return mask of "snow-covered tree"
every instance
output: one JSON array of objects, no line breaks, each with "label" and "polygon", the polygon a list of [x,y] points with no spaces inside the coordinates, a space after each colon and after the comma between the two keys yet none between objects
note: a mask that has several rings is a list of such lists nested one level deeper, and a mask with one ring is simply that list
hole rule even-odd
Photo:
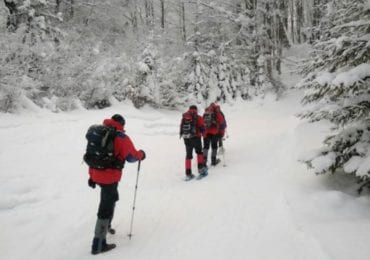
[{"label": "snow-covered tree", "polygon": [[369,43],[370,31],[370,6],[368,1],[364,0],[355,1],[345,0],[332,0],[327,7],[327,15],[323,21],[320,40],[314,43],[314,50],[309,61],[303,71],[306,77],[299,85],[307,90],[303,103],[311,103],[312,108],[301,116],[312,121],[328,120],[336,126],[331,135],[324,140],[325,146],[312,157],[307,159],[305,163],[314,168],[316,173],[334,172],[340,169],[362,178],[370,178],[370,92],[370,47]]},{"label": "snow-covered tree", "polygon": [[[49,88],[43,84],[43,78],[47,75],[48,71],[47,63],[55,54],[58,46],[62,37],[60,30],[55,25],[56,21],[60,21],[59,17],[52,15],[48,12],[50,5],[49,1],[35,0],[37,1],[10,1],[6,3],[12,3],[17,17],[16,22],[12,24],[13,28],[10,32],[1,32],[0,43],[2,50],[0,53],[0,60],[1,74],[5,77],[2,81],[2,94],[9,98],[11,97],[26,96],[37,104],[42,106],[43,93]],[[18,99],[11,102],[15,107],[23,105],[18,103],[24,98]],[[1,106],[0,110],[8,110]],[[13,90],[13,88],[18,88],[18,90]],[[8,30],[9,28],[9,19],[8,21]],[[10,93],[6,92],[10,89]]]},{"label": "snow-covered tree", "polygon": [[139,108],[146,104],[154,105],[159,104],[159,92],[156,72],[157,68],[156,59],[156,52],[153,48],[147,47],[143,52],[140,60],[137,65],[137,70],[132,94],[131,99],[135,107]]},{"label": "snow-covered tree", "polygon": [[[324,23],[317,23],[325,9],[321,5],[330,0],[317,0],[313,2],[298,0],[166,0],[142,0],[109,0],[105,1],[91,0],[3,0],[0,9],[0,15],[4,15],[0,29],[0,44],[4,47],[0,53],[0,71],[6,78],[2,92],[6,93],[10,86],[16,86],[20,90],[6,96],[15,98],[18,94],[26,96],[39,106],[53,107],[54,111],[72,109],[78,99],[87,107],[103,107],[110,104],[109,99],[113,96],[119,100],[130,99],[139,107],[145,104],[170,107],[181,106],[186,102],[207,103],[215,101],[232,102],[238,98],[249,99],[256,93],[263,95],[265,91],[280,92],[283,88],[276,75],[280,73],[282,48],[309,38],[309,33],[314,34]],[[156,52],[155,57],[146,59],[143,50],[148,47]],[[316,31],[309,30],[310,24],[316,26]]]}]

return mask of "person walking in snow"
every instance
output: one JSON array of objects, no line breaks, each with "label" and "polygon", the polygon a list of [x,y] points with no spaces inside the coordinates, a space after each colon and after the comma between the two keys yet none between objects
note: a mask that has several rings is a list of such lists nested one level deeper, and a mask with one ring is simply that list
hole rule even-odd
[{"label": "person walking in snow", "polygon": [[197,162],[199,177],[203,177],[207,175],[207,169],[204,162],[202,150],[202,142],[201,138],[205,131],[204,124],[202,117],[198,115],[197,107],[192,104],[187,112],[183,113],[180,125],[180,138],[183,137],[186,150],[185,167],[185,172],[187,181],[195,177],[192,173],[192,167],[193,149],[197,155]]},{"label": "person walking in snow", "polygon": [[224,152],[223,142],[225,134],[225,133],[227,126],[227,124],[226,119],[224,114],[221,110],[220,106],[217,104],[215,104],[215,107],[216,111],[220,113],[223,119],[224,123],[219,129],[217,136],[218,140],[218,146],[219,154],[225,153]]},{"label": "person walking in snow", "polygon": [[106,237],[108,231],[112,234],[116,233],[110,226],[114,214],[115,204],[119,199],[118,188],[118,184],[121,179],[123,163],[126,161],[133,162],[140,160],[144,160],[146,156],[144,150],[137,150],[131,140],[126,134],[124,130],[125,120],[120,114],[114,114],[111,119],[106,119],[103,121],[103,125],[115,128],[116,132],[113,142],[113,149],[115,157],[122,162],[122,167],[118,168],[98,169],[89,167],[89,177],[88,184],[91,188],[95,188],[97,183],[101,189],[99,206],[97,214],[97,219],[95,227],[95,232],[92,244],[91,252],[93,255],[111,250],[117,246],[114,244],[107,244]]},{"label": "person walking in snow", "polygon": [[207,164],[208,156],[208,152],[211,146],[212,149],[211,156],[211,165],[216,166],[220,161],[217,157],[217,152],[220,136],[223,135],[226,127],[226,122],[220,111],[220,107],[214,103],[211,103],[205,110],[203,115],[203,119],[205,124],[205,134],[203,150],[203,155],[206,166]]}]

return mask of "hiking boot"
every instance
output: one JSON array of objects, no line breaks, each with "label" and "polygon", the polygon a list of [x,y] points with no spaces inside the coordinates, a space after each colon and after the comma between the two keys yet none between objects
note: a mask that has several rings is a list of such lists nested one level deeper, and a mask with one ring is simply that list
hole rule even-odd
[{"label": "hiking boot", "polygon": [[116,247],[116,245],[114,244],[107,244],[106,241],[106,235],[108,231],[109,224],[111,220],[109,219],[100,219],[98,218],[96,223],[94,236],[91,249],[91,253],[94,255],[105,252],[109,251]]},{"label": "hiking boot", "polygon": [[199,170],[199,174],[197,178],[199,180],[207,176],[208,175],[208,171],[206,167],[203,167],[203,168]]},{"label": "hiking boot", "polygon": [[207,167],[204,166],[204,167],[198,169],[199,175],[202,176],[207,176],[208,174]]},{"label": "hiking boot", "polygon": [[217,158],[212,157],[211,165],[214,166],[216,166],[219,162],[220,164],[220,159],[215,159]]},{"label": "hiking boot", "polygon": [[106,243],[106,239],[94,238],[93,241],[92,249],[91,254],[95,255],[97,254],[106,252],[111,250],[115,248],[116,246],[116,244],[108,244]]},{"label": "hiking boot", "polygon": [[185,181],[187,181],[192,180],[195,176],[192,174],[188,174],[190,175],[186,175]]}]

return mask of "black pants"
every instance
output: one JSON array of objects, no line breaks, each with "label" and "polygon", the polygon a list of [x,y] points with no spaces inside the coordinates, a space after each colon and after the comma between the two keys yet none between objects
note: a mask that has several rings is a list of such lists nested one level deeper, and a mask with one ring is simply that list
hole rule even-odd
[{"label": "black pants", "polygon": [[219,135],[215,134],[208,134],[204,140],[204,149],[208,149],[207,150],[210,148],[210,144],[212,149],[212,150],[216,150],[217,151],[219,139]]},{"label": "black pants", "polygon": [[118,183],[114,183],[112,184],[98,184],[101,188],[100,201],[99,207],[97,215],[99,219],[112,219],[114,214],[115,203],[119,200],[118,187]]},{"label": "black pants", "polygon": [[202,154],[202,145],[201,138],[199,137],[192,137],[194,138],[184,139],[184,141],[186,148],[186,159],[192,159],[193,157],[193,150],[195,150],[196,154]]}]

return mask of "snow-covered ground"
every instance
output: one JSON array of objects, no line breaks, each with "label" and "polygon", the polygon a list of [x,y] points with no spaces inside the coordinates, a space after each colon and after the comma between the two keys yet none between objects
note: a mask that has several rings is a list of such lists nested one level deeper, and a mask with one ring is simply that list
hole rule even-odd
[{"label": "snow-covered ground", "polygon": [[121,113],[126,119],[126,131],[137,147],[146,151],[147,157],[141,167],[132,241],[128,236],[137,169],[137,164],[126,164],[123,179],[119,186],[120,196],[113,224],[117,231],[116,236],[109,235],[108,240],[117,244],[117,248],[110,252],[94,257],[99,259],[172,260],[176,259],[211,260],[279,259],[290,260],[305,259],[362,260],[369,259],[370,247],[370,201],[367,195],[357,196],[351,186],[346,190],[341,178],[326,176],[316,176],[308,171],[305,166],[297,161],[302,153],[319,146],[321,139],[329,130],[325,123],[309,124],[300,121],[294,115],[301,110],[298,95],[291,95],[278,102],[272,101],[263,105],[259,101],[239,103],[223,108],[228,120],[228,138],[225,142],[227,167],[219,166],[209,169],[209,176],[203,180],[183,181],[185,149],[178,135],[178,127],[181,111],[156,111],[146,108],[138,111],[128,104],[116,105],[112,108],[98,111],[76,111],[68,113],[53,114],[45,111],[24,113],[20,115],[0,115],[0,260],[76,260],[91,259],[90,250],[100,190],[87,187],[87,166],[81,162],[86,144],[84,135],[89,125],[100,122],[115,113]]}]

